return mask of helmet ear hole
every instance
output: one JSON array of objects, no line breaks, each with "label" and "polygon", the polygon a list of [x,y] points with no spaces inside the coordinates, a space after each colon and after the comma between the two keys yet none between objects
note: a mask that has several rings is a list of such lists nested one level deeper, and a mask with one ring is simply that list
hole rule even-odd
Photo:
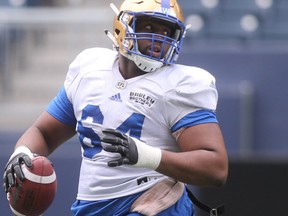
[{"label": "helmet ear hole", "polygon": [[120,30],[119,29],[115,29],[115,34],[118,35],[120,34]]}]

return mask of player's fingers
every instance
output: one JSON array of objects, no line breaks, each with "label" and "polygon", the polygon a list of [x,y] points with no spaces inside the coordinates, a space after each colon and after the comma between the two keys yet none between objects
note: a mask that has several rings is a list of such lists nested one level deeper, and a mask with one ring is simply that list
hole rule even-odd
[{"label": "player's fingers", "polygon": [[15,179],[12,165],[10,165],[12,164],[8,165],[4,174],[4,179],[5,177],[4,183],[6,183],[6,191],[7,189],[7,192],[10,187],[15,185]]},{"label": "player's fingers", "polygon": [[7,183],[5,182],[3,182],[3,188],[6,194],[8,192]]},{"label": "player's fingers", "polygon": [[119,131],[112,129],[109,128],[102,130],[103,133],[107,135],[112,135],[116,137],[118,137],[122,139],[126,139],[127,138],[126,135],[123,134]]},{"label": "player's fingers", "polygon": [[101,140],[103,142],[109,143],[115,145],[120,145],[127,146],[127,141],[124,140],[120,138],[116,137],[112,135],[113,136],[109,135],[105,135]]},{"label": "player's fingers", "polygon": [[132,162],[127,158],[123,158],[123,164],[134,164],[136,163]]},{"label": "player's fingers", "polygon": [[126,151],[125,147],[120,145],[116,145],[102,144],[103,149],[106,151],[116,153],[120,153],[122,155],[126,153]]},{"label": "player's fingers", "polygon": [[116,136],[117,135],[121,134],[119,131],[111,128],[106,128],[102,130],[103,133],[108,134],[112,134]]},{"label": "player's fingers", "polygon": [[114,167],[119,166],[123,164],[123,159],[122,158],[118,158],[120,159],[109,161],[108,164],[109,167]]},{"label": "player's fingers", "polygon": [[25,165],[29,168],[31,168],[33,164],[31,158],[27,155],[19,158],[19,161],[20,165],[23,161]]},{"label": "player's fingers", "polygon": [[3,188],[6,193],[8,192],[9,186],[8,177],[6,171],[3,177]]},{"label": "player's fingers", "polygon": [[13,174],[12,173],[8,173],[7,175],[6,186],[7,191],[9,191],[10,188],[15,186],[16,182],[15,184],[15,178]]},{"label": "player's fingers", "polygon": [[13,169],[14,169],[14,172],[18,178],[22,181],[25,180],[25,176],[22,170],[21,165],[22,164],[16,164]]},{"label": "player's fingers", "polygon": [[106,135],[100,140],[103,142],[109,143],[115,145],[119,145],[123,146],[128,147],[128,141],[127,139],[123,139],[112,135]]},{"label": "player's fingers", "polygon": [[113,144],[117,144],[117,142],[115,141],[117,141],[115,136],[107,135],[105,135],[102,139],[101,137],[101,141],[104,142]]},{"label": "player's fingers", "polygon": [[117,146],[112,145],[110,144],[106,144],[102,143],[102,147],[105,151],[112,152],[117,152]]}]

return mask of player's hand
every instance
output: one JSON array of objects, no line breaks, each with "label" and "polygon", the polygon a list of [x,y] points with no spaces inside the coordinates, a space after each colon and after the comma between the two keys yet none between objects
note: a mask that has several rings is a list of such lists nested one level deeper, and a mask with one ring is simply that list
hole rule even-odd
[{"label": "player's hand", "polygon": [[26,147],[24,146],[20,146],[22,147],[17,148],[11,156],[5,167],[3,179],[3,187],[5,192],[8,193],[11,189],[11,188],[15,186],[16,182],[15,177],[16,175],[21,181],[25,180],[25,177],[22,170],[21,165],[24,164],[28,167],[32,167],[32,162],[31,157],[32,159],[33,155],[30,150]]},{"label": "player's hand", "polygon": [[138,161],[138,154],[137,147],[135,141],[131,138],[123,134],[118,131],[111,129],[105,129],[104,131],[103,129],[104,136],[101,140],[101,141],[109,144],[103,144],[102,146],[104,150],[110,152],[114,153],[118,153],[122,156],[119,159],[110,161],[108,162],[108,166],[113,167],[118,166],[124,164],[128,164],[133,165],[137,163]]},{"label": "player's hand", "polygon": [[112,167],[119,166],[125,164],[132,165],[154,169],[154,170],[159,166],[161,159],[162,154],[160,149],[152,147],[137,139],[126,135],[116,130],[112,129],[106,129],[102,131],[105,136],[100,140],[103,142],[102,146],[104,150],[113,153],[119,153],[120,155],[119,159],[109,161],[108,166]]}]

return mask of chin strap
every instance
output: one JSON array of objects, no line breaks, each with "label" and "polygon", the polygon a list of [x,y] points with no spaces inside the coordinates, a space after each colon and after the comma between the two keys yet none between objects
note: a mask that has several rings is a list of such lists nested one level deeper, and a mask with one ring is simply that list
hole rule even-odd
[{"label": "chin strap", "polygon": [[225,212],[225,208],[224,204],[221,205],[215,208],[213,208],[202,202],[198,200],[190,190],[186,187],[186,191],[187,191],[189,197],[194,204],[200,209],[210,214],[210,216],[217,216],[221,215]]}]

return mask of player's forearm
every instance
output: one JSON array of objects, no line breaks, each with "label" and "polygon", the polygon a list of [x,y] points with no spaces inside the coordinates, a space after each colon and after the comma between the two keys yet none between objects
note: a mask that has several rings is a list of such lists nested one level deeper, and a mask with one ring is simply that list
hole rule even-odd
[{"label": "player's forearm", "polygon": [[191,152],[187,152],[177,153],[165,151],[162,150],[162,158],[159,167],[155,170],[170,177],[185,183],[200,186],[219,186],[225,183],[227,178],[228,170],[228,164],[226,156],[221,154],[217,152],[204,150],[199,150]]}]

